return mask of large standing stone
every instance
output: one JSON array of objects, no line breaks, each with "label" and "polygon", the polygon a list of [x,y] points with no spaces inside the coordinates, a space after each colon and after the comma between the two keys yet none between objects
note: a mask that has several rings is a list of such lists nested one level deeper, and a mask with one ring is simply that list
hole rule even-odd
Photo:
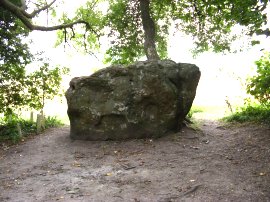
[{"label": "large standing stone", "polygon": [[168,60],[162,61],[154,61],[138,62],[132,65],[126,67],[120,66],[111,66],[86,77],[78,77],[71,80],[69,88],[66,93],[71,130],[70,135],[72,139],[91,140],[112,140],[136,138],[159,137],[169,132],[178,130],[181,123],[189,111],[196,93],[197,86],[200,76],[200,72],[198,67],[192,64],[175,63],[175,62]]}]

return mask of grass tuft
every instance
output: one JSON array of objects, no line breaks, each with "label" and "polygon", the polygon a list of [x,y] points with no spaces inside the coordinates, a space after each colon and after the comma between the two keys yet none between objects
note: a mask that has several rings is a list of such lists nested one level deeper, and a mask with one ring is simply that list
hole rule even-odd
[{"label": "grass tuft", "polygon": [[240,110],[231,115],[223,118],[222,120],[226,121],[227,122],[241,122],[239,123],[248,122],[254,122],[270,124],[270,107],[268,107],[263,105],[251,104],[248,105],[243,107],[239,109]]},{"label": "grass tuft", "polygon": [[192,118],[195,113],[201,113],[205,111],[203,108],[203,107],[196,106],[192,106],[192,107],[187,115],[187,118],[190,119]]}]

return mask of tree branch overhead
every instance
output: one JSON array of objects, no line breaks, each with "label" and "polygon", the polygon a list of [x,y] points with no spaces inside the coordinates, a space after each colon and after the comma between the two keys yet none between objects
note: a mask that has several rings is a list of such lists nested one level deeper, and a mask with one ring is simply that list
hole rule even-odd
[{"label": "tree branch overhead", "polygon": [[81,20],[75,21],[70,23],[66,23],[54,26],[48,26],[50,27],[36,25],[31,22],[32,18],[36,17],[39,13],[47,9],[53,5],[56,1],[57,0],[54,0],[50,3],[40,8],[35,10],[31,13],[26,12],[24,8],[26,7],[19,7],[7,0],[0,0],[0,7],[4,8],[5,9],[14,15],[19,19],[20,19],[25,26],[30,30],[49,31],[53,31],[61,29],[70,28],[77,24],[83,24],[87,27],[85,28],[88,29],[91,27],[88,22]]},{"label": "tree branch overhead", "polygon": [[30,12],[30,14],[25,11],[26,10],[23,11],[25,16],[29,18],[33,18],[34,17],[41,12],[48,9],[49,8],[57,1],[55,0],[52,1],[52,2],[44,6],[39,9],[34,10],[31,14]]}]

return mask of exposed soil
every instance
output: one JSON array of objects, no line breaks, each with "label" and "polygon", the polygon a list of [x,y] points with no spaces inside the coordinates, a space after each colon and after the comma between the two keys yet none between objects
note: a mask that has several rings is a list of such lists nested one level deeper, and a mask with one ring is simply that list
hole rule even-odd
[{"label": "exposed soil", "polygon": [[69,137],[69,127],[51,129],[43,134],[11,148],[3,147],[0,153],[0,201],[21,201],[25,202],[38,201],[118,201],[144,202],[153,201],[165,202],[174,201],[224,201],[243,202],[250,201],[259,202],[270,201],[270,128],[262,125],[243,125],[226,127],[215,121],[203,121],[200,132],[189,128],[184,128],[181,132],[158,139],[98,142],[72,141]]}]

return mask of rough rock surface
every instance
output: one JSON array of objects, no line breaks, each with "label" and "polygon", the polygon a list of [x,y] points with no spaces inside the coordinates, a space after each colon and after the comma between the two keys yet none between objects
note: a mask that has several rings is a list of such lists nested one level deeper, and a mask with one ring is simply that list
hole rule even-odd
[{"label": "rough rock surface", "polygon": [[113,140],[137,138],[154,138],[162,136],[169,132],[178,130],[181,123],[190,109],[193,101],[200,76],[200,72],[198,67],[192,64],[176,63],[170,60],[156,61],[138,62],[132,65],[126,67],[122,66],[111,66],[86,77],[78,77],[71,80],[69,88],[66,93],[71,130],[70,135],[72,139],[91,140]]}]

